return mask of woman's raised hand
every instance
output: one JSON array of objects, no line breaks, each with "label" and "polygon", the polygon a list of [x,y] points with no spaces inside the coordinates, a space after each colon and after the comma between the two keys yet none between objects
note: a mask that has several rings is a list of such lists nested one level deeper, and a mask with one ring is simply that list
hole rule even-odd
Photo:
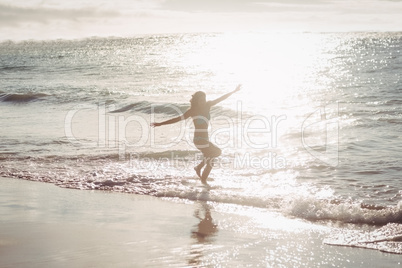
[{"label": "woman's raised hand", "polygon": [[159,123],[153,122],[155,123],[151,123],[150,126],[153,127],[157,127],[162,125]]}]

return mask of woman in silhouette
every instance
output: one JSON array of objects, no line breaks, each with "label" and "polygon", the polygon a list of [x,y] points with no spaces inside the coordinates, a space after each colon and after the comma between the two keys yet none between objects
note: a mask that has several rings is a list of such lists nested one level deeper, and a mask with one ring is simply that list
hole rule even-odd
[{"label": "woman in silhouette", "polygon": [[[207,101],[205,92],[199,91],[192,95],[192,99],[190,100],[191,106],[185,113],[177,117],[158,123],[151,123],[151,126],[156,127],[164,125],[172,124],[191,117],[193,120],[195,130],[194,131],[194,137],[193,141],[197,149],[201,151],[203,155],[203,159],[194,169],[197,175],[201,178],[201,182],[205,184],[213,166],[213,159],[221,155],[221,149],[209,141],[208,127],[210,118],[210,111],[211,107],[226,99],[234,93],[240,90],[241,85],[237,85],[236,89],[212,101]],[[202,170],[205,165],[204,171]]]}]

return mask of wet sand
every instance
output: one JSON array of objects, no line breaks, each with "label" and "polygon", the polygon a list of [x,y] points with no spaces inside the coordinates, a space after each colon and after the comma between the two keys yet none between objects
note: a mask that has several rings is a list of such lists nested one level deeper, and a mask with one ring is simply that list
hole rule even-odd
[{"label": "wet sand", "polygon": [[322,243],[323,239],[332,231],[330,227],[288,218],[259,209],[223,204],[215,204],[177,200],[166,200],[154,197],[96,191],[84,191],[65,189],[49,184],[5,178],[0,178],[0,267],[196,267],[233,267],[246,265],[272,267],[395,267],[401,264],[400,255],[384,253],[372,250],[329,246]]}]

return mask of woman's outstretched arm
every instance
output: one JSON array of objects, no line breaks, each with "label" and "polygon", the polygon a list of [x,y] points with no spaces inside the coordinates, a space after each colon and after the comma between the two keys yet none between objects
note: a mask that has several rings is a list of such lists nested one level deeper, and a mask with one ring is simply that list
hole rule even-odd
[{"label": "woman's outstretched arm", "polygon": [[191,110],[187,110],[185,113],[177,117],[161,122],[158,123],[156,122],[149,124],[153,127],[155,127],[165,125],[172,124],[178,122],[182,120],[184,120],[191,116]]},{"label": "woman's outstretched arm", "polygon": [[226,99],[234,93],[240,90],[241,89],[241,85],[239,84],[233,91],[226,94],[222,96],[215,100],[211,101],[209,101],[210,105],[213,106]]}]

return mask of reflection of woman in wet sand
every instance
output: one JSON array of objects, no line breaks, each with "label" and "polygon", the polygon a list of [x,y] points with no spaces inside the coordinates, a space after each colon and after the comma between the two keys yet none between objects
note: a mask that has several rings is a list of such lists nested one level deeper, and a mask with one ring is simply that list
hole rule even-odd
[{"label": "reflection of woman in wet sand", "polygon": [[191,232],[191,236],[194,240],[195,243],[191,246],[189,264],[192,267],[201,267],[203,257],[205,257],[206,253],[208,247],[204,245],[212,244],[214,240],[213,238],[217,235],[218,229],[218,225],[214,223],[211,213],[209,205],[204,201],[200,202],[201,207],[194,212],[194,216],[200,221]]},{"label": "reflection of woman in wet sand", "polygon": [[[207,179],[213,166],[213,159],[221,155],[221,150],[215,145],[209,141],[208,129],[208,125],[210,118],[210,108],[229,97],[234,93],[240,90],[241,86],[239,84],[232,92],[228,93],[213,101],[206,101],[206,94],[201,91],[195,93],[190,101],[191,107],[182,115],[166,121],[158,123],[153,123],[150,125],[155,127],[175,123],[187,118],[192,117],[195,129],[194,134],[194,139],[193,139],[195,146],[203,153],[203,160],[194,168],[197,174],[201,179],[202,183],[206,184]],[[205,167],[201,174],[201,169],[205,166]]]},{"label": "reflection of woman in wet sand", "polygon": [[218,230],[217,225],[213,223],[213,221],[209,207],[205,204],[203,205],[204,213],[204,217],[201,217],[198,209],[194,214],[195,217],[200,220],[199,224],[197,226],[197,230],[193,231],[192,233],[194,238],[197,238],[198,243],[203,243],[207,241],[207,239],[215,235],[215,234]]}]

